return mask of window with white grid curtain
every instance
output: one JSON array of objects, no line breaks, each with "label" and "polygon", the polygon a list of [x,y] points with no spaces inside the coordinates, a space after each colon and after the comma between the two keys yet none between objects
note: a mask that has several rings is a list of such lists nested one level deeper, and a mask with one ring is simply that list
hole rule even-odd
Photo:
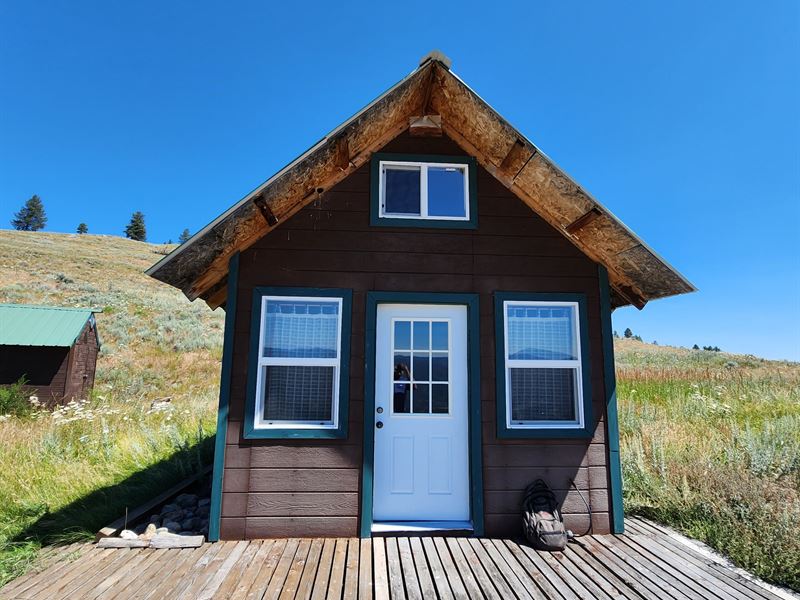
[{"label": "window with white grid curtain", "polygon": [[342,361],[341,352],[343,299],[338,297],[268,296],[261,297],[261,311],[256,388],[255,428],[335,429],[338,423],[340,382]]},{"label": "window with white grid curtain", "polygon": [[510,429],[541,428],[582,428],[584,423],[583,404],[583,386],[579,304],[574,302],[507,300],[503,302],[503,337],[501,341],[504,351],[505,398],[497,398],[501,402],[505,402],[506,426]]}]

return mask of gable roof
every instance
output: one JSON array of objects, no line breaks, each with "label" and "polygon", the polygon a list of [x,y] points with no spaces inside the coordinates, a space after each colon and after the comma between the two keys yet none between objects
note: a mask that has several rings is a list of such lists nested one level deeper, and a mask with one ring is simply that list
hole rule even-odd
[{"label": "gable roof", "polygon": [[93,313],[99,311],[87,309],[10,304],[0,304],[0,345],[66,347],[70,347],[74,344],[87,322],[93,318]]},{"label": "gable roof", "polygon": [[186,242],[146,271],[148,275],[181,289],[191,301],[201,296],[213,309],[225,302],[228,261],[235,252],[244,250],[368,161],[372,154],[407,129],[413,119],[428,115],[440,115],[442,131],[482,166],[589,257],[608,268],[613,307],[632,304],[641,309],[649,300],[695,291],[695,287],[653,251],[626,226],[582,188],[450,70],[449,59],[436,51],[423,58],[418,68],[222,214]]}]

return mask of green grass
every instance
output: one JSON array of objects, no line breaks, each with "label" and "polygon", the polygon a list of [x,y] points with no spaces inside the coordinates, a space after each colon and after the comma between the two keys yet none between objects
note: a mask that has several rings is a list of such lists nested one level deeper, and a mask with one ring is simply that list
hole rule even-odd
[{"label": "green grass", "polygon": [[653,347],[621,340],[617,345],[619,412],[626,512],[640,514],[672,526],[694,538],[702,540],[740,566],[770,582],[800,589],[800,365],[709,352]]},{"label": "green grass", "polygon": [[[93,396],[84,402],[74,403],[51,413],[15,409],[20,416],[0,416],[0,586],[30,567],[41,545],[92,538],[95,532],[121,515],[209,463],[213,450],[223,317],[222,311],[211,312],[203,303],[189,303],[180,292],[147,277],[142,271],[159,259],[160,247],[109,236],[82,236],[0,231],[0,301],[100,308],[97,321],[102,344]],[[170,402],[155,402],[169,396]]]}]

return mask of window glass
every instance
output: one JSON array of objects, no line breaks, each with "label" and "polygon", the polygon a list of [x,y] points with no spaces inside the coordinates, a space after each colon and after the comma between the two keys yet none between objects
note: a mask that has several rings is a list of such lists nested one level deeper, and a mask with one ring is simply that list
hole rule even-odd
[{"label": "window glass", "polygon": [[571,306],[541,306],[509,305],[507,309],[508,358],[512,360],[577,360],[575,333],[575,308]]},{"label": "window glass", "polygon": [[511,421],[572,421],[576,420],[575,409],[575,370],[570,368],[510,368],[510,389],[512,401]]},{"label": "window glass", "polygon": [[338,417],[338,401],[341,360],[340,352],[341,336],[342,300],[336,298],[276,296],[262,296],[262,313],[260,337],[261,341],[256,384],[256,408],[254,422],[255,428],[335,428]]},{"label": "window glass", "polygon": [[335,367],[301,366],[273,366],[265,367],[264,380],[265,379],[263,404],[264,410],[263,418],[267,421],[310,421],[327,422],[332,420],[332,405],[335,371]]},{"label": "window glass", "polygon": [[396,321],[394,328],[394,349],[411,349],[411,325],[409,321]]},{"label": "window glass", "polygon": [[454,167],[438,167],[430,165],[427,170],[428,180],[428,215],[444,217],[466,217],[465,190],[465,169]]},{"label": "window glass", "polygon": [[394,324],[394,346],[392,379],[393,391],[393,414],[449,414],[449,323],[445,321],[417,320],[396,320]]},{"label": "window glass", "polygon": [[389,214],[402,214],[419,215],[421,208],[420,166],[405,166],[393,165],[385,167],[384,176],[384,211]]},{"label": "window glass", "polygon": [[449,342],[448,335],[448,322],[434,322],[431,324],[432,342],[432,350],[447,350]]},{"label": "window glass", "polygon": [[276,300],[269,299],[266,306],[263,357],[299,358],[336,358],[338,345],[339,302]]},{"label": "window glass", "polygon": [[581,364],[578,337],[578,305],[574,303],[507,301],[504,305],[505,316],[506,394],[507,426],[512,427],[547,427],[549,423],[558,423],[568,426],[579,425],[582,418],[579,412],[581,396]]}]

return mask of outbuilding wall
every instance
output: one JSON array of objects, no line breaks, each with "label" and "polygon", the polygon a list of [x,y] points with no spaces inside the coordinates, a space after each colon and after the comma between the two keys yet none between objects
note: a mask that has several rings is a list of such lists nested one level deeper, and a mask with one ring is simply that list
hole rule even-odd
[{"label": "outbuilding wall", "polygon": [[[524,487],[537,477],[545,477],[562,501],[568,527],[581,534],[589,529],[589,512],[576,487],[591,506],[594,533],[610,531],[603,367],[598,267],[482,168],[478,169],[478,230],[428,229],[370,227],[369,220],[370,171],[368,163],[240,255],[237,306],[226,309],[236,311],[220,531],[222,540],[282,536],[358,536],[363,430],[365,300],[367,291],[460,292],[480,294],[482,452],[486,536],[510,536],[519,533],[519,504]],[[341,440],[246,440],[242,438],[251,318],[252,289],[257,286],[332,287],[353,289],[348,439]],[[595,432],[590,440],[501,440],[496,437],[495,406],[494,295],[496,291],[547,292],[576,292],[585,294],[588,302],[591,379]],[[384,152],[424,154],[463,155],[463,151],[448,138],[416,138],[403,134],[385,147]]]},{"label": "outbuilding wall", "polygon": [[31,395],[35,394],[43,404],[49,406],[76,398],[85,399],[93,387],[98,351],[96,328],[88,322],[72,347],[30,346],[20,346],[12,345],[0,346],[0,385],[14,384],[24,375],[27,382],[26,388]]}]

